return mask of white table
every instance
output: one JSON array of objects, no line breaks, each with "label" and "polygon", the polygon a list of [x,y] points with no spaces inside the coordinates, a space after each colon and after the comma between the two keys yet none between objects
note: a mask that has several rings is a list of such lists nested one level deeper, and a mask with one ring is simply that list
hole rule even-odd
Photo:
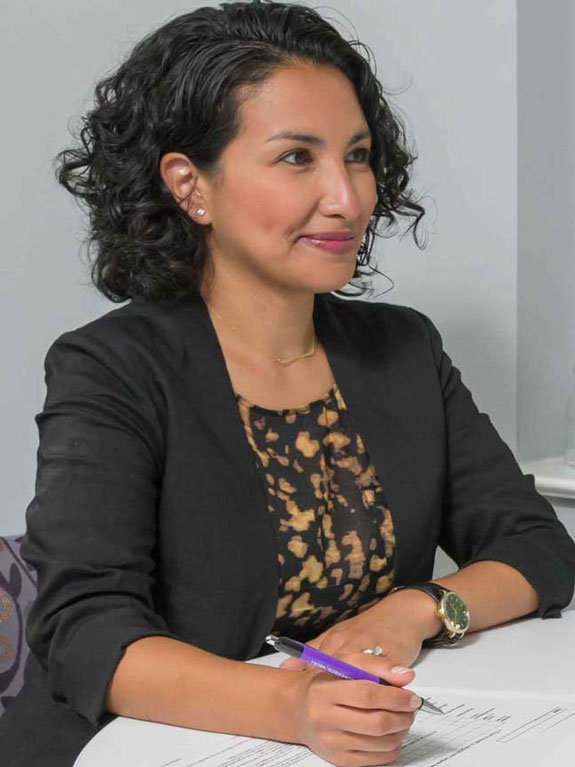
[{"label": "white table", "polygon": [[[510,695],[528,695],[550,703],[558,698],[571,701],[575,708],[575,605],[564,611],[561,619],[522,619],[509,624],[470,635],[458,646],[424,651],[415,666],[416,677],[410,687],[426,696],[429,688],[469,699],[470,693],[482,695],[482,691],[498,694],[508,699]],[[187,743],[191,750],[199,735],[199,731],[119,717],[99,732],[87,745],[78,758],[74,767],[141,767],[150,764],[172,764],[182,767],[190,760],[164,761],[165,757]],[[564,752],[549,756],[548,749],[538,751],[536,743],[521,763],[522,767],[538,767],[549,764],[558,767],[573,763],[573,758],[563,761]],[[250,662],[277,666],[286,656],[276,653]],[[207,741],[225,744],[230,736],[214,733],[201,733]],[[485,767],[483,759],[475,761],[469,753],[462,763]],[[575,741],[575,716],[571,725]],[[489,767],[500,767],[496,760]],[[454,759],[453,766],[460,763]]]}]

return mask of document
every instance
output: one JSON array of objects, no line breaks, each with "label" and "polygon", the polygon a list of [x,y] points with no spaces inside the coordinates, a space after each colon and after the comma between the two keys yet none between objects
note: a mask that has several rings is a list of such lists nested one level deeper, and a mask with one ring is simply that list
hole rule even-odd
[{"label": "document", "polygon": [[418,767],[433,767],[444,764],[455,767],[473,767],[480,764],[509,764],[513,763],[532,764],[534,749],[542,754],[556,752],[558,744],[562,744],[572,752],[575,747],[575,701],[566,700],[561,702],[521,697],[503,698],[499,696],[446,695],[444,691],[438,695],[430,694],[425,697],[445,711],[443,716],[419,712],[413,725],[403,742],[400,756],[395,763],[399,767],[414,765]]},{"label": "document", "polygon": [[[444,711],[442,716],[420,711],[403,743],[401,754],[394,763],[398,767],[435,767],[439,765],[450,767],[477,767],[491,764],[554,765],[570,763],[575,749],[575,698],[568,697],[555,700],[503,694],[494,695],[450,693],[421,689],[421,693]],[[320,767],[330,764],[304,746],[249,737],[199,731],[129,720],[137,726],[144,724],[148,735],[152,726],[164,730],[159,740],[152,735],[142,744],[138,767],[292,767]],[[153,740],[162,746],[159,753],[154,754]],[[123,763],[119,753],[117,765]],[[173,731],[166,737],[165,729]],[[124,729],[123,738],[130,737]]]}]

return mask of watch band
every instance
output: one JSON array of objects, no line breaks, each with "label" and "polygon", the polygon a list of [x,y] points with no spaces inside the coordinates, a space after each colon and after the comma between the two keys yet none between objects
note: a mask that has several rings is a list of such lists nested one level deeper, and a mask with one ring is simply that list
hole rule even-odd
[{"label": "watch band", "polygon": [[[447,624],[445,615],[442,609],[443,599],[446,594],[455,594],[448,589],[438,584],[431,582],[422,582],[395,587],[390,593],[400,590],[407,589],[412,589],[419,590],[427,594],[435,600],[437,606],[436,613],[439,618],[443,621],[444,625],[437,635],[431,638],[424,640],[423,647],[446,646],[455,644],[463,638],[469,625],[468,620],[465,629],[459,631],[455,631],[449,628]],[[462,600],[455,595],[457,599]]]}]

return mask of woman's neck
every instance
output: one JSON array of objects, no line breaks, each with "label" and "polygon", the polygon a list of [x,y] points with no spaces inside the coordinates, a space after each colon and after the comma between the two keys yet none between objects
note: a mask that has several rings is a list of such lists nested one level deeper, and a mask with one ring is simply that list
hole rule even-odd
[{"label": "woman's neck", "polygon": [[282,295],[276,292],[251,289],[236,282],[232,285],[225,286],[220,279],[217,285],[213,283],[209,290],[202,290],[202,296],[208,308],[214,327],[236,344],[242,344],[259,354],[274,358],[290,359],[306,353],[311,349],[314,338],[313,318],[314,294]]}]

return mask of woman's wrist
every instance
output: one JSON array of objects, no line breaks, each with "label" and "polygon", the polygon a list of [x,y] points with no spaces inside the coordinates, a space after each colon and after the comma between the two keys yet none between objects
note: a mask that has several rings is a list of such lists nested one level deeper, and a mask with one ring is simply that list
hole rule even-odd
[{"label": "woman's wrist", "polygon": [[406,588],[385,597],[378,605],[386,616],[393,616],[393,620],[398,624],[415,632],[422,642],[437,635],[443,627],[443,623],[436,613],[437,606],[434,599],[427,594],[419,590]]}]

